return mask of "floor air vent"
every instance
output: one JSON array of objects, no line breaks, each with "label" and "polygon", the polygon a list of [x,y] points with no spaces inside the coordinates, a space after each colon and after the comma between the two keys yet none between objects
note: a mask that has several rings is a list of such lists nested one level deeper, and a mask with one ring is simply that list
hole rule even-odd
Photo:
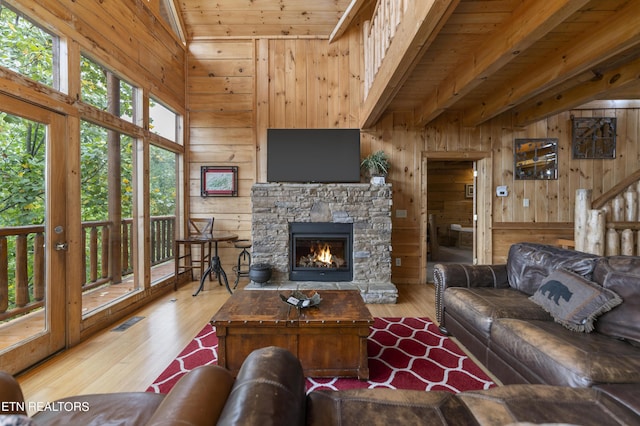
[{"label": "floor air vent", "polygon": [[144,318],[143,316],[134,316],[129,319],[115,328],[110,331],[114,331],[119,332],[124,331]]}]

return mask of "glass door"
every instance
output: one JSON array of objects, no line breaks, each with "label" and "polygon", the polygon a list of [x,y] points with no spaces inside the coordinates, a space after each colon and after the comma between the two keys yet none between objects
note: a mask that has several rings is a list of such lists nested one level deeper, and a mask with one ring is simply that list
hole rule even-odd
[{"label": "glass door", "polygon": [[65,176],[66,166],[65,143],[65,117],[54,112],[0,94],[0,364],[3,370],[15,374],[65,347],[65,282],[65,265],[67,248]]}]

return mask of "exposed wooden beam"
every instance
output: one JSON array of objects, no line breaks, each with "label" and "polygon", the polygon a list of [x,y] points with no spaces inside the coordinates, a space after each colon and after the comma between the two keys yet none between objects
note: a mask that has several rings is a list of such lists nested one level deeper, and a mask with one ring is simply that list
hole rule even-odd
[{"label": "exposed wooden beam", "polygon": [[605,93],[628,86],[637,85],[640,80],[640,58],[625,65],[596,76],[592,73],[588,73],[593,77],[588,81],[582,83],[545,99],[535,101],[533,106],[520,110],[516,110],[516,125],[523,126],[560,112],[571,109],[583,104],[602,97]]},{"label": "exposed wooden beam", "polygon": [[608,21],[606,26],[601,26],[585,33],[571,43],[563,49],[559,49],[555,56],[545,58],[544,62],[532,65],[529,73],[523,73],[513,80],[505,83],[501,90],[496,91],[479,105],[464,112],[464,123],[468,126],[475,126],[558,85],[591,69],[596,68],[598,64],[640,43],[640,25],[638,25],[638,16],[640,16],[640,1],[630,1],[624,8],[620,10]]},{"label": "exposed wooden beam", "polygon": [[346,30],[357,15],[364,5],[369,3],[372,0],[351,0],[351,2],[341,17],[338,23],[332,32],[329,37],[329,43],[331,43],[335,40],[339,38]]},{"label": "exposed wooden beam", "polygon": [[399,26],[372,84],[367,97],[364,101],[361,110],[360,128],[370,128],[375,124],[409,75],[446,21],[461,0],[422,0],[415,3],[410,12],[406,14]]},{"label": "exposed wooden beam", "polygon": [[[593,110],[594,109],[640,109],[640,100],[635,98],[631,99],[617,99],[597,100],[572,108],[576,110],[585,109]],[[640,96],[640,84],[638,87],[634,88],[635,96]],[[626,93],[630,90],[625,90]]]},{"label": "exposed wooden beam", "polygon": [[482,83],[489,76],[507,64],[545,35],[586,4],[590,0],[558,0],[552,1],[526,0],[513,12],[512,19],[508,20],[490,36],[490,40],[474,53],[463,60],[456,68],[459,72],[453,73],[439,85],[431,95],[425,97],[425,101],[415,113],[417,126],[424,126]]}]

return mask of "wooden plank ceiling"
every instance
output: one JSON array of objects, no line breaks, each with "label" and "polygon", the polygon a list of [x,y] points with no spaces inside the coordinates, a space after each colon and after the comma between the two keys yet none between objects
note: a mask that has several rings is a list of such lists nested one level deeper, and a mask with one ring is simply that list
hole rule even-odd
[{"label": "wooden plank ceiling", "polygon": [[[573,108],[595,100],[640,99],[640,0],[432,0],[435,5],[453,10],[442,25],[421,22],[432,30],[415,60],[391,64],[394,76],[401,75],[400,83],[390,95],[388,91],[375,92],[366,100],[361,127],[371,127],[385,114],[392,112],[413,112],[415,126],[424,126],[447,110],[462,112],[465,125],[476,126],[506,111],[513,112],[518,124],[524,125],[561,111]],[[353,21],[353,10],[371,14],[375,0],[179,0],[179,7],[188,40],[225,37],[318,36],[337,38],[344,32],[344,24]],[[411,40],[394,40],[389,49],[411,44]],[[383,74],[375,77],[385,83]],[[341,18],[345,12],[349,15],[347,20]]]}]

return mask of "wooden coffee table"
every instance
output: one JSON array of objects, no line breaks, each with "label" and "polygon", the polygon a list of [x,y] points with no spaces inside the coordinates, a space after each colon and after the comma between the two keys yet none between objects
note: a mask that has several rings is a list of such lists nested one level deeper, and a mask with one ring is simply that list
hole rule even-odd
[{"label": "wooden coffee table", "polygon": [[[318,291],[323,300],[318,306],[299,310],[281,300],[279,291],[269,290],[244,290],[234,293],[213,317],[211,323],[215,326],[218,339],[218,364],[236,374],[246,357],[255,349],[270,346],[276,346],[288,349],[301,361],[305,375],[309,377],[322,377],[355,376],[363,380],[369,378],[367,340],[373,320],[358,290],[336,290]],[[283,291],[282,295],[289,296],[291,291]]]}]

